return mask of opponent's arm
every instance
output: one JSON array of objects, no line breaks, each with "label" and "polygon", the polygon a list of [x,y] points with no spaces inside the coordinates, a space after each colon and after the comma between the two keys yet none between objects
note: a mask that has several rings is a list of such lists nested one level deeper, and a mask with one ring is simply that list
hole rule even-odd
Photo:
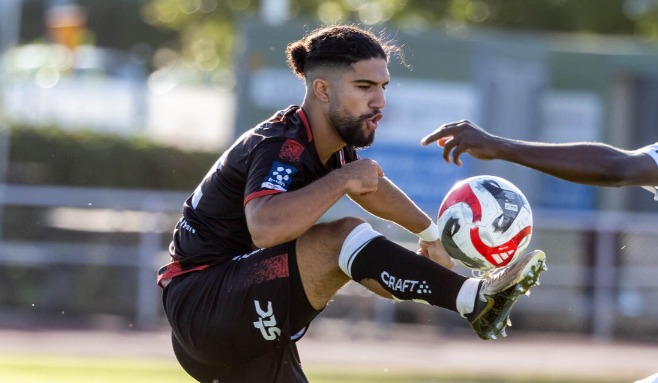
[{"label": "opponent's arm", "polygon": [[517,142],[512,141],[503,146],[500,155],[500,159],[520,164],[572,182],[591,185],[615,187],[627,186],[658,185],[658,168],[651,158],[641,153],[619,149],[602,143],[586,143],[552,144]]},{"label": "opponent's arm", "polygon": [[425,145],[436,141],[443,149],[443,156],[446,162],[452,161],[461,166],[460,155],[466,152],[476,158],[486,160],[499,159],[515,163],[576,183],[601,186],[629,186],[658,185],[658,167],[652,158],[639,151],[627,151],[606,144],[591,142],[554,144],[516,140],[493,135],[468,121],[460,121],[442,126],[422,140],[420,144]]}]

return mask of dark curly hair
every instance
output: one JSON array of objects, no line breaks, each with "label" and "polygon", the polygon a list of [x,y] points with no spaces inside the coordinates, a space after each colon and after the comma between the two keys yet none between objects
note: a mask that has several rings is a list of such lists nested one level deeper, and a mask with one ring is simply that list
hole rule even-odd
[{"label": "dark curly hair", "polygon": [[401,49],[392,42],[376,35],[372,32],[353,25],[335,25],[317,29],[307,34],[302,38],[289,44],[286,49],[287,64],[299,78],[304,79],[308,71],[321,66],[332,66],[347,67],[359,61],[374,58],[381,58],[388,61],[392,53],[399,57],[400,61],[404,64],[404,60]]}]

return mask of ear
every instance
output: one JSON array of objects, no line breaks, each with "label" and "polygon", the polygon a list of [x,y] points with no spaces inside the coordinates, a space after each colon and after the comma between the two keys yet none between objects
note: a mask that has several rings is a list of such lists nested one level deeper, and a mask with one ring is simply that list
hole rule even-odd
[{"label": "ear", "polygon": [[312,84],[313,92],[316,98],[321,102],[329,102],[330,97],[329,92],[330,94],[330,84],[328,80],[320,78],[316,78]]}]

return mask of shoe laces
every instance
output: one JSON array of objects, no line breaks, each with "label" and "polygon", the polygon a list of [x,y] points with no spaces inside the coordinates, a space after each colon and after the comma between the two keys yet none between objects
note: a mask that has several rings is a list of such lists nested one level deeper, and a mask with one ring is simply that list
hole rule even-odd
[{"label": "shoe laces", "polygon": [[497,269],[492,269],[484,271],[480,270],[472,270],[471,272],[473,277],[482,279],[486,281],[490,284],[497,280],[507,272],[506,268],[495,268]]},{"label": "shoe laces", "polygon": [[506,268],[498,268],[484,271],[480,270],[472,270],[471,272],[474,277],[482,279],[483,283],[482,287],[479,292],[479,297],[482,301],[486,302],[487,300],[485,295],[488,295],[492,292],[487,292],[487,287],[494,285],[506,272]]}]

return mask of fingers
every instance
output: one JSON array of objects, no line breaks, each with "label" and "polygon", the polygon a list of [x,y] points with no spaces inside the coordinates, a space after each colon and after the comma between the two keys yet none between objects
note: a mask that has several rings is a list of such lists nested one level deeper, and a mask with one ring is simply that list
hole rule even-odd
[{"label": "fingers", "polygon": [[384,172],[382,168],[377,161],[367,158],[360,161],[369,161],[367,162],[371,165],[370,166],[374,167],[374,171],[375,171],[378,177],[384,177]]},{"label": "fingers", "polygon": [[450,163],[451,162],[450,157],[451,152],[457,144],[457,142],[453,137],[452,139],[445,141],[443,147],[443,151],[442,155],[446,163]]},{"label": "fingers", "polygon": [[469,127],[474,125],[470,121],[466,120],[461,120],[455,122],[444,124],[442,125],[433,132],[425,137],[421,141],[421,145],[426,146],[433,142],[438,141],[439,146],[443,146],[441,142],[443,138],[447,138],[453,136],[465,127]]},{"label": "fingers", "polygon": [[455,266],[455,261],[452,259],[443,246],[440,240],[435,241],[431,242],[426,242],[419,239],[419,247],[418,254],[426,256],[438,264],[446,268],[451,269]]},{"label": "fingers", "polygon": [[420,144],[422,145],[420,146],[426,146],[431,143],[439,139],[440,137],[440,133],[441,127],[436,130],[422,139],[421,140]]},{"label": "fingers", "polygon": [[439,259],[435,259],[435,262],[448,269],[453,269],[455,265],[455,261],[452,258],[448,257],[442,257]]},{"label": "fingers", "polygon": [[438,140],[439,142],[439,146],[442,146],[441,141],[445,138],[450,137],[450,132],[449,127],[450,129],[451,124],[444,124],[438,128],[433,132],[425,137],[421,141],[421,145],[426,146],[429,144]]},{"label": "fingers", "polygon": [[419,255],[425,257],[430,258],[429,253],[421,248],[416,251],[416,253]]},{"label": "fingers", "polygon": [[452,154],[454,164],[458,166],[462,166],[462,163],[460,159],[462,153],[466,152],[466,148],[462,145],[458,145],[453,149]]},{"label": "fingers", "polygon": [[462,166],[462,163],[460,159],[461,154],[465,151],[464,146],[460,145],[461,139],[459,138],[451,137],[443,144],[443,153],[442,155],[446,163],[451,163],[451,154],[452,156],[452,162],[458,166]]},{"label": "fingers", "polygon": [[377,172],[379,177],[384,177],[384,172],[380,165],[376,162],[374,162],[377,168]]}]

